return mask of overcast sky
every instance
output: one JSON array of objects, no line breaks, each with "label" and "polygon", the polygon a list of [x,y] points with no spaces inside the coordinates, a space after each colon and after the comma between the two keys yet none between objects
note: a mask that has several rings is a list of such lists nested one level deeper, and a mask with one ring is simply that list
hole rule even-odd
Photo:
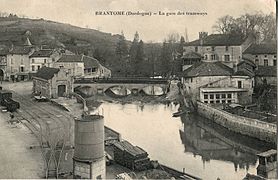
[{"label": "overcast sky", "polygon": [[[197,38],[200,31],[204,31],[212,33],[212,26],[218,17],[228,14],[237,17],[246,13],[254,13],[257,11],[261,11],[265,13],[275,12],[275,0],[0,0],[0,11],[25,15],[29,17],[38,17],[55,21],[68,23],[74,25],[91,28],[114,34],[119,34],[122,29],[127,39],[133,39],[135,31],[138,31],[141,39],[146,42],[149,41],[161,42],[169,33],[176,32],[184,35],[186,27],[188,32],[189,40],[193,40]],[[96,16],[95,11],[103,11],[107,10],[117,10],[139,12],[156,12],[160,11],[169,12],[175,12],[179,11],[188,12],[205,12],[209,15],[203,16],[149,16]]]}]

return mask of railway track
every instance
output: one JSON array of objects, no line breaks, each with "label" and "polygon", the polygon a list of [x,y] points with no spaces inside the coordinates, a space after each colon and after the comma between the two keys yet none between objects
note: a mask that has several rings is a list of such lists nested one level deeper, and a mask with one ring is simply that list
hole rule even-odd
[{"label": "railway track", "polygon": [[[49,103],[43,103],[33,102],[30,97],[17,94],[16,92],[13,92],[13,98],[20,103],[21,107],[18,111],[14,113],[15,117],[26,125],[36,137],[39,142],[45,164],[45,177],[47,178],[51,175],[57,178],[59,177],[59,171],[63,153],[65,149],[65,147],[72,146],[73,140],[73,136],[71,132],[73,131],[73,117],[65,112],[61,110]],[[23,122],[25,119],[27,123]]]}]

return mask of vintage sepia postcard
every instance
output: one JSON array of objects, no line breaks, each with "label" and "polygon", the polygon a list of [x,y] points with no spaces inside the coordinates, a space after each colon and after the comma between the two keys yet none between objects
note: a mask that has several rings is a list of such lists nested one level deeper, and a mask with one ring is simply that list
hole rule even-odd
[{"label": "vintage sepia postcard", "polygon": [[0,179],[7,179],[162,179],[209,180],[251,180],[278,179],[277,172],[277,37],[276,0],[46,0],[0,0]]}]

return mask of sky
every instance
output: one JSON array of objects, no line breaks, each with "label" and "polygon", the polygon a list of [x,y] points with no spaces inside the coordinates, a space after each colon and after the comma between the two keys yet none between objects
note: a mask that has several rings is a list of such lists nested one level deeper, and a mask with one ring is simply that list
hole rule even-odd
[{"label": "sky", "polygon": [[[5,12],[23,15],[33,18],[41,18],[70,24],[82,27],[87,27],[109,33],[116,34],[120,34],[122,30],[128,40],[132,40],[137,30],[141,39],[146,42],[162,42],[169,33],[177,33],[184,35],[186,30],[190,41],[194,40],[198,38],[198,32],[204,31],[210,34],[213,33],[212,26],[219,17],[226,15],[230,15],[236,17],[246,13],[252,14],[260,11],[268,14],[272,12],[276,13],[275,4],[275,0],[0,0],[0,12]],[[134,12],[150,12],[154,13],[163,12],[198,12],[205,13],[208,15],[174,15],[170,16],[160,15],[145,16],[107,15],[95,15],[99,11],[124,11],[125,13],[129,11]]]}]

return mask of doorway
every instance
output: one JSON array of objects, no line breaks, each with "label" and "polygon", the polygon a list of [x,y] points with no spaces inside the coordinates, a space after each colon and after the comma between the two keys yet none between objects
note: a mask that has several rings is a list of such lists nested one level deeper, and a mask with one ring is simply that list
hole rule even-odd
[{"label": "doorway", "polygon": [[58,85],[58,97],[63,97],[65,95],[66,89],[66,85]]}]

